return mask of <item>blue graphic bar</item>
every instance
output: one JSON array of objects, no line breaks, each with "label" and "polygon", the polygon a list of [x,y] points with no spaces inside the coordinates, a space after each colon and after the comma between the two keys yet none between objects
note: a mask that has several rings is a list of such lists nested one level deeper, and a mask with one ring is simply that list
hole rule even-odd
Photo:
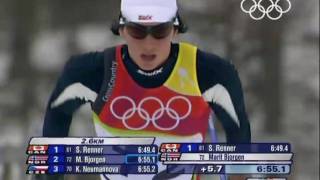
[{"label": "blue graphic bar", "polygon": [[179,149],[178,148],[179,152],[184,153],[214,152],[218,152],[241,153],[286,153],[291,152],[291,145],[288,143],[263,143],[241,144],[237,144],[215,143],[183,143]]}]

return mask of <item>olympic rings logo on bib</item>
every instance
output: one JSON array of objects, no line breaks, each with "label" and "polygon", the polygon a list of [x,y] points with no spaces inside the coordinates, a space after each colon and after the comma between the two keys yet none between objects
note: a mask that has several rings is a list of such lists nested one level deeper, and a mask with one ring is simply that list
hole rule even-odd
[{"label": "olympic rings logo on bib", "polygon": [[[132,98],[125,96],[119,96],[112,100],[110,107],[110,111],[114,117],[122,121],[122,123],[127,129],[132,130],[140,130],[145,129],[151,122],[155,128],[159,130],[165,131],[169,131],[174,129],[178,127],[181,121],[185,119],[191,114],[192,106],[190,101],[188,98],[181,96],[177,96],[170,98],[166,104],[165,104],[158,98],[152,96],[144,98],[139,102],[137,106],[135,102]],[[132,106],[122,113],[115,113],[115,104],[126,101]],[[172,103],[177,101],[181,101],[187,106],[185,114],[179,114],[172,105]],[[130,126],[128,122],[136,113],[145,122],[137,127]],[[158,104],[160,108],[156,109],[151,115],[145,108],[144,110],[143,106],[147,102],[152,102]],[[158,121],[166,114],[167,114],[169,118],[175,121],[170,126],[162,127]]]},{"label": "olympic rings logo on bib", "polygon": [[[247,9],[245,8],[245,4],[247,0],[242,0],[240,6],[242,11],[250,15],[251,18],[255,20],[260,20],[264,18],[266,15],[269,19],[273,20],[277,20],[281,18],[283,14],[288,13],[291,8],[291,4],[290,0],[285,0],[287,5],[287,8],[285,9],[279,5],[280,0],[276,0],[274,3],[273,0],[268,0],[271,4],[266,8],[262,5],[260,4],[265,0],[259,0],[257,3],[257,0],[249,0],[249,1],[254,3],[251,7]],[[272,14],[270,13],[274,11],[276,11],[278,15],[274,16],[270,15]],[[255,15],[257,10],[259,13],[260,11],[261,15]]]}]

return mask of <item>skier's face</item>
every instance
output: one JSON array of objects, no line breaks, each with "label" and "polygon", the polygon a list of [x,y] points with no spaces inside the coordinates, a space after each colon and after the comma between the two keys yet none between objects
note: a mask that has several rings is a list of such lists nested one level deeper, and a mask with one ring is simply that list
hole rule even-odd
[{"label": "skier's face", "polygon": [[173,40],[177,33],[175,29],[172,24],[165,24],[167,23],[159,24],[136,24],[132,23],[125,26],[119,30],[120,34],[125,40],[128,46],[129,54],[133,60],[141,69],[146,70],[152,70],[156,68],[164,62],[166,61],[170,53],[171,45],[172,40]]}]

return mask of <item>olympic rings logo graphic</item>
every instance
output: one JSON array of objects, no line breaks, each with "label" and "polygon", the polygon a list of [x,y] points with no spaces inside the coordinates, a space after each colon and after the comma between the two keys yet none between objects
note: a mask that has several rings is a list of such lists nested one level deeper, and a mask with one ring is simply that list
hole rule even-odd
[{"label": "olympic rings logo graphic", "polygon": [[[140,101],[138,105],[129,97],[125,96],[120,96],[112,100],[110,106],[110,110],[113,116],[118,119],[122,121],[122,123],[127,129],[132,130],[141,130],[147,127],[151,123],[158,129],[163,131],[167,131],[175,129],[180,123],[180,121],[185,119],[191,114],[192,106],[190,100],[185,97],[181,96],[177,96],[170,98],[165,106],[161,100],[155,97],[150,96],[145,98]],[[131,107],[121,114],[117,114],[114,107],[116,103],[118,103],[121,101],[126,101],[130,103]],[[185,114],[180,114],[170,105],[175,101],[180,101],[184,102],[187,106],[187,110]],[[146,122],[138,127],[133,127],[128,124],[129,119],[135,115],[136,111],[140,117]],[[168,127],[164,127],[160,126],[158,121],[164,114],[165,112],[169,117],[175,121],[174,124]],[[159,104],[159,108],[152,113],[154,114],[150,114],[142,107],[145,103],[150,101]]]},{"label": "olympic rings logo graphic", "polygon": [[[250,1],[254,3],[249,9],[245,9],[245,2],[248,0],[242,0],[240,6],[242,11],[250,15],[251,18],[255,20],[260,20],[264,18],[266,15],[269,19],[273,20],[277,20],[281,18],[283,14],[288,13],[291,8],[291,4],[290,0],[286,0],[287,4],[287,8],[285,9],[279,5],[280,0],[276,0],[274,3],[273,0],[267,0],[271,3],[266,9],[262,4],[261,6],[261,2],[264,0],[259,0],[257,3],[257,0],[252,0]],[[271,12],[275,10],[275,12],[276,10],[278,15],[274,16],[271,15]],[[258,11],[262,14],[260,15],[255,15],[256,13],[254,12]]]}]

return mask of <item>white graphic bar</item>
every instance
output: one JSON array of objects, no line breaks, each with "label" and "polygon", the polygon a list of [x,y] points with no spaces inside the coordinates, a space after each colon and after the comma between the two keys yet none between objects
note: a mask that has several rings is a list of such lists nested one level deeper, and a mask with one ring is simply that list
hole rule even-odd
[{"label": "white graphic bar", "polygon": [[165,161],[162,163],[166,165],[171,164],[246,164],[244,165],[253,164],[269,164],[288,164],[288,165],[292,164],[292,161]]},{"label": "white graphic bar", "polygon": [[248,178],[245,180],[288,180],[285,178],[272,178],[268,177],[270,178]]},{"label": "white graphic bar", "polygon": [[53,138],[45,137],[35,137],[30,140],[30,145],[82,145],[149,145],[153,144],[154,140],[154,137],[147,138],[143,137],[143,138],[136,137],[132,138],[128,137],[124,138],[124,137],[76,137]]},{"label": "white graphic bar", "polygon": [[285,161],[292,160],[293,153],[182,153],[180,157],[180,161],[230,161]]}]

